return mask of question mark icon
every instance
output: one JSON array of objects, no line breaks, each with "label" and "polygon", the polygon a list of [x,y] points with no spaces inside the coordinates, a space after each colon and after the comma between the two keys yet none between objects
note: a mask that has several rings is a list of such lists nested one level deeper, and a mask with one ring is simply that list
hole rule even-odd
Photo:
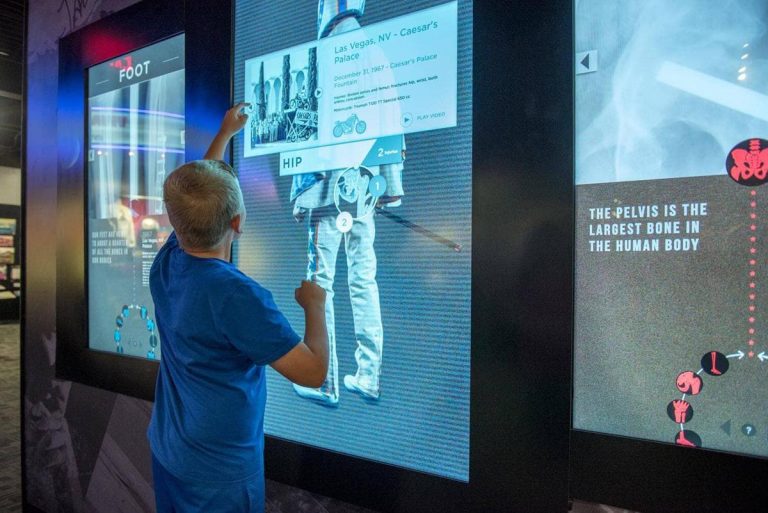
[{"label": "question mark icon", "polygon": [[756,432],[756,430],[754,426],[750,424],[744,424],[741,429],[743,434],[749,437],[754,436]]}]

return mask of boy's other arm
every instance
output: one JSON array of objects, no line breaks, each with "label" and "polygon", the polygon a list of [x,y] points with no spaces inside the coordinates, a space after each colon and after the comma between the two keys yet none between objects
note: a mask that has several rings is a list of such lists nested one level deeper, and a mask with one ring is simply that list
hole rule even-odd
[{"label": "boy's other arm", "polygon": [[295,298],[305,312],[305,333],[304,340],[282,357],[271,364],[274,369],[291,381],[299,385],[316,388],[322,385],[326,377],[328,368],[328,338],[325,313],[325,291],[317,285],[308,281],[303,281],[301,287],[296,289]]},{"label": "boy's other arm", "polygon": [[204,157],[207,160],[224,160],[227,145],[232,137],[244,127],[248,120],[248,116],[242,110],[250,104],[246,103],[239,103],[226,112],[219,131],[212,142]]}]

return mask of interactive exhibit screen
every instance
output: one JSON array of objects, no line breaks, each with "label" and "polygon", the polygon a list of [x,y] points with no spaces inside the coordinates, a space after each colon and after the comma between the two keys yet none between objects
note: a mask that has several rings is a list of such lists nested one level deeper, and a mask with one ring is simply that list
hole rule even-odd
[{"label": "interactive exhibit screen", "polygon": [[298,333],[304,329],[303,312],[294,300],[294,290],[303,278],[313,280],[327,290],[327,319],[332,354],[327,382],[318,390],[297,389],[270,369],[265,430],[271,436],[465,482],[469,480],[469,453],[472,172],[472,1],[407,0],[257,2],[236,1],[235,97],[251,104],[248,125],[235,144],[235,158],[247,209],[246,230],[236,249],[236,265],[270,290]]},{"label": "interactive exhibit screen", "polygon": [[768,73],[768,4],[763,0],[718,2],[649,0],[584,0],[576,2],[576,296],[573,428],[577,429],[764,457],[768,455],[768,189]]},{"label": "interactive exhibit screen", "polygon": [[184,162],[184,36],[180,35],[90,68],[87,75],[88,85],[87,229],[88,289],[88,341],[91,349],[151,359],[160,359],[161,352],[148,280],[149,270],[156,253],[172,231],[162,202],[162,187],[166,175]]}]

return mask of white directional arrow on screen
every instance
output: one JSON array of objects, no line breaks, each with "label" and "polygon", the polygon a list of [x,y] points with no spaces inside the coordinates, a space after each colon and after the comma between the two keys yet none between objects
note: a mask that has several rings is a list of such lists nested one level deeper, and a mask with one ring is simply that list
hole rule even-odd
[{"label": "white directional arrow on screen", "polygon": [[734,354],[727,355],[727,358],[738,358],[740,361],[745,355],[746,354],[742,351],[740,350],[736,353],[732,353]]},{"label": "white directional arrow on screen", "polygon": [[757,355],[757,356],[761,362],[768,360],[768,354],[767,356],[765,352],[762,352]]}]

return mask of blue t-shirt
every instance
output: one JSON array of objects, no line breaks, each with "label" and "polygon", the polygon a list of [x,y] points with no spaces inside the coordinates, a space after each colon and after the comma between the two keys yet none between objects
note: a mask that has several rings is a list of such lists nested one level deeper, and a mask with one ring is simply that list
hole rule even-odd
[{"label": "blue t-shirt", "polygon": [[150,289],[154,302],[157,325],[163,346],[153,412],[148,432],[151,449],[158,461],[171,473],[181,479],[212,482],[228,482],[246,479],[263,473],[263,422],[266,397],[265,366],[289,352],[300,340],[284,316],[277,308],[270,293],[231,264],[218,259],[193,257],[181,250],[174,232],[157,255],[150,271]]}]

